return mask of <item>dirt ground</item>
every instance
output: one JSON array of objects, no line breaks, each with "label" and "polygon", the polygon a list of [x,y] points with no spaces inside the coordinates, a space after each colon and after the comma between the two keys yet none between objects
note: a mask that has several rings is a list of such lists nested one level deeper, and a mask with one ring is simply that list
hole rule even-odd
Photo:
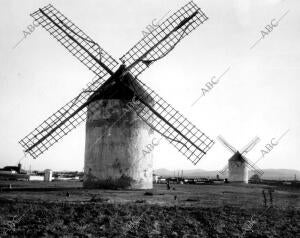
[{"label": "dirt ground", "polygon": [[[289,237],[300,237],[300,189],[287,190],[275,186],[273,194],[273,206],[271,206],[268,195],[267,207],[265,207],[262,192],[267,186],[253,185],[171,185],[176,190],[166,190],[166,185],[155,185],[153,190],[144,191],[140,190],[133,191],[129,190],[100,190],[82,189],[81,184],[77,182],[55,182],[46,184],[42,182],[31,183],[25,182],[11,183],[12,190],[0,192],[0,237],[278,237],[282,238]],[[7,186],[0,183],[3,188]]]}]

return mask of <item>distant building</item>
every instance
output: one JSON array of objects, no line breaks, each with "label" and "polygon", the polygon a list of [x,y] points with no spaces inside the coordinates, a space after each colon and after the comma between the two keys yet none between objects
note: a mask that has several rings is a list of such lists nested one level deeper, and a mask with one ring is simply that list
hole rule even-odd
[{"label": "distant building", "polygon": [[18,166],[5,166],[4,168],[0,169],[0,173],[10,172],[12,174],[16,173],[21,174],[26,174],[26,171],[21,168],[21,164],[19,162]]},{"label": "distant building", "polygon": [[49,182],[51,182],[53,178],[52,176],[53,174],[52,170],[48,169],[47,169],[43,172],[45,173],[44,176],[44,181]]},{"label": "distant building", "polygon": [[5,166],[4,168],[0,169],[0,179],[3,180],[28,180],[29,178],[29,176],[26,172],[26,171],[21,168],[21,164],[19,162],[18,166]]}]

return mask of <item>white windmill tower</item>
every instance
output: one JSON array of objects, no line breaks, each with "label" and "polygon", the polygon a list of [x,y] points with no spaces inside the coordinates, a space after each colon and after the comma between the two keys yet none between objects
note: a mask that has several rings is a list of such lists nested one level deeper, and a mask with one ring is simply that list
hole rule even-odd
[{"label": "white windmill tower", "polygon": [[252,169],[258,174],[261,176],[263,175],[263,171],[257,168],[250,160],[245,157],[246,154],[254,148],[254,146],[261,140],[257,137],[256,137],[251,141],[240,151],[236,149],[225,140],[222,136],[218,136],[219,141],[228,149],[235,154],[228,160],[228,164],[219,172],[223,174],[223,173],[228,170],[228,181],[231,182],[248,183],[248,168]]}]

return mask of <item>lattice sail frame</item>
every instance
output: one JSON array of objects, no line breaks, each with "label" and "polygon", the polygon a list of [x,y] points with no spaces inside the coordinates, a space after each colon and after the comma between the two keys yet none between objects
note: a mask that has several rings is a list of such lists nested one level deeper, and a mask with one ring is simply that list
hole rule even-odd
[{"label": "lattice sail frame", "polygon": [[243,155],[242,156],[242,157],[245,161],[246,165],[249,169],[253,169],[255,172],[261,176],[265,173],[264,172],[256,166],[254,166],[256,165],[247,158]]},{"label": "lattice sail frame", "polygon": [[[106,79],[102,78],[89,83],[87,89],[83,90],[77,96],[62,107],[56,112],[49,117],[42,123],[37,127],[30,133],[22,139],[19,142],[26,152],[30,154],[34,158],[36,158],[50,148],[54,144],[82,123],[86,119],[87,113],[86,107],[84,108],[77,113],[63,124],[61,126],[60,124],[69,117],[84,104],[97,88],[98,88],[104,83]],[[59,128],[50,134],[49,134],[51,130],[59,125]],[[46,136],[44,140],[32,148],[31,147]]]},{"label": "lattice sail frame", "polygon": [[32,17],[55,38],[72,54],[92,71],[97,75],[102,78],[108,73],[112,74],[114,69],[115,71],[119,64],[116,60],[112,57],[85,33],[59,11],[50,4],[42,8],[31,14]]},{"label": "lattice sail frame", "polygon": [[220,135],[216,138],[218,138],[220,142],[224,145],[224,147],[228,149],[230,152],[235,153],[237,152],[237,149],[230,144]]},{"label": "lattice sail frame", "polygon": [[247,154],[248,153],[254,148],[257,143],[259,143],[260,139],[260,138],[256,136],[254,139],[253,139],[246,145],[242,148],[240,153],[243,155]]},{"label": "lattice sail frame", "polygon": [[[196,4],[191,1],[177,11],[163,22],[149,34],[143,38],[134,46],[126,53],[119,59],[128,66],[128,68],[133,76],[137,76],[141,73],[153,62],[163,57],[171,51],[179,42],[182,39],[204,22],[209,18],[201,10]],[[195,14],[192,18],[185,22],[180,28],[176,29],[180,23],[186,20],[193,15]]]},{"label": "lattice sail frame", "polygon": [[[132,84],[133,89],[139,102],[132,105],[132,107],[137,113],[140,118],[144,121],[153,129],[159,133],[169,141],[180,152],[189,160],[196,165],[199,161],[213,145],[215,142],[208,137],[189,121],[169,104],[154,91],[147,86],[142,82],[136,78],[137,82],[141,85],[145,91],[141,93],[136,90]],[[143,102],[148,102],[152,100],[153,101],[149,106],[144,104]],[[153,111],[159,114],[163,119],[156,115]]]}]

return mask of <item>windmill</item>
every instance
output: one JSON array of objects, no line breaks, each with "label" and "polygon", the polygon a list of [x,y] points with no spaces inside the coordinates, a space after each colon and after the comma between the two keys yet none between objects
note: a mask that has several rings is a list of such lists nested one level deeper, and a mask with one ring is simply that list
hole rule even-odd
[{"label": "windmill", "polygon": [[244,156],[250,151],[251,151],[260,140],[257,136],[252,140],[240,151],[237,150],[225,140],[222,136],[218,136],[219,141],[230,151],[235,154],[228,160],[228,164],[224,167],[220,173],[223,174],[228,170],[228,178],[229,182],[239,182],[248,183],[248,168],[254,170],[257,174],[261,176],[263,175],[263,171],[259,169],[248,159]]},{"label": "windmill", "polygon": [[[121,65],[94,41],[55,8],[51,4],[37,10],[30,15],[67,49],[96,75],[96,79],[87,85],[86,89],[81,91],[77,96],[62,107],[21,140],[18,142],[24,147],[24,152],[34,158],[38,157],[80,124],[86,119],[85,167],[84,186],[89,187],[116,188],[152,188],[152,157],[140,158],[142,147],[149,142],[150,135],[155,131],[159,133],[181,152],[189,160],[195,165],[202,158],[215,142],[209,138],[155,92],[137,78],[144,71],[153,63],[164,57],[186,36],[201,24],[208,19],[198,6],[191,1],[173,14],[142,39],[120,58]],[[134,100],[129,111],[127,105]]]}]

